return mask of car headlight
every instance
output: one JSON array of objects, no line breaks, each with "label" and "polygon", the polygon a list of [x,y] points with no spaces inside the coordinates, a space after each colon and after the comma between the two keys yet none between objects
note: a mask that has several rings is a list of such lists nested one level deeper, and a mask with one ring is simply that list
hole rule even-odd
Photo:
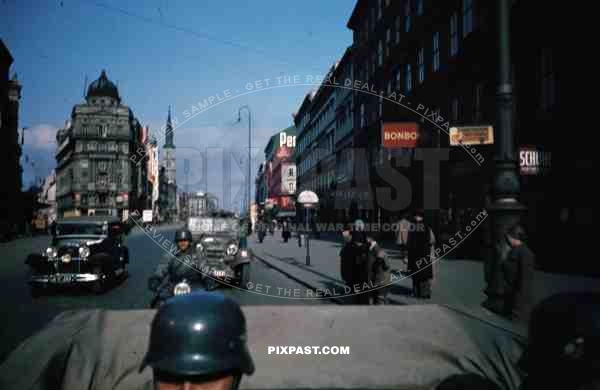
[{"label": "car headlight", "polygon": [[248,257],[248,251],[244,249],[240,251],[240,256],[243,257]]},{"label": "car headlight", "polygon": [[187,282],[183,281],[174,286],[174,290],[173,292],[175,296],[188,294],[191,293],[191,288],[189,284]]},{"label": "car headlight", "polygon": [[236,254],[238,250],[238,248],[236,244],[230,244],[227,248],[226,253],[228,254],[226,255],[232,256]]},{"label": "car headlight", "polygon": [[50,247],[46,249],[46,254],[48,258],[56,258],[58,254],[58,253],[57,249],[53,247]]},{"label": "car headlight", "polygon": [[67,254],[66,254],[62,256],[61,259],[63,263],[69,263],[71,260],[71,255]]},{"label": "car headlight", "polygon": [[89,257],[90,253],[90,251],[89,247],[85,246],[79,248],[79,253],[80,257],[85,258]]}]

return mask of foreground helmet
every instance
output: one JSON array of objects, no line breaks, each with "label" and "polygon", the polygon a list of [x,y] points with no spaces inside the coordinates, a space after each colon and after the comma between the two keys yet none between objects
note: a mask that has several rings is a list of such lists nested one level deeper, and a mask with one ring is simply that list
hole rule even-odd
[{"label": "foreground helmet", "polygon": [[140,371],[149,366],[156,370],[179,376],[209,376],[221,374],[239,376],[243,374],[252,375],[254,371],[254,364],[249,352],[246,341],[247,337],[245,316],[236,302],[220,294],[201,292],[173,297],[159,309],[152,322],[149,347]]},{"label": "foreground helmet", "polygon": [[188,240],[186,241],[192,241],[192,236],[191,232],[187,229],[180,229],[176,231],[175,236],[175,242]]}]

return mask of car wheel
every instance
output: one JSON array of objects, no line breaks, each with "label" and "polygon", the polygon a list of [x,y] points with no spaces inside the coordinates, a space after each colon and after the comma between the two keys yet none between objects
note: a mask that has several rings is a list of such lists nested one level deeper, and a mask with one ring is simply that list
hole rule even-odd
[{"label": "car wheel", "polygon": [[248,285],[250,281],[250,263],[245,263],[239,266],[239,279],[240,287],[243,289],[248,289]]}]

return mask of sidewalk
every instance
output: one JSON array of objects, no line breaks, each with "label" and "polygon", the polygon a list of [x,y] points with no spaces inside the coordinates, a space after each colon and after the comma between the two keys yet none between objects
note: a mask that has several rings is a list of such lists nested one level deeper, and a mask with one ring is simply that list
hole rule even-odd
[{"label": "sidewalk", "polygon": [[[274,236],[268,235],[261,245],[254,234],[248,242],[256,257],[310,288],[333,291],[334,287],[343,296],[344,285],[340,275],[339,252],[341,248],[341,242],[312,239],[310,243],[310,265],[306,266],[306,246],[299,247],[297,238],[293,237],[288,243],[283,243],[280,233],[276,231]],[[394,304],[440,304],[476,315],[492,317],[501,322],[505,320],[481,307],[480,304],[485,300],[483,263],[479,261],[461,260],[448,260],[444,258],[437,263],[437,276],[434,282],[432,298],[428,300],[417,299],[409,296],[412,284],[410,278],[405,277],[395,281],[390,290],[389,301]],[[551,274],[538,271],[534,283],[535,299],[536,303],[556,293],[565,291],[600,290],[600,280],[596,278]],[[404,270],[403,262],[398,258],[398,251],[383,243],[391,262],[392,270]],[[334,297],[340,303],[348,303],[348,297]],[[398,271],[393,274],[399,275]]]}]

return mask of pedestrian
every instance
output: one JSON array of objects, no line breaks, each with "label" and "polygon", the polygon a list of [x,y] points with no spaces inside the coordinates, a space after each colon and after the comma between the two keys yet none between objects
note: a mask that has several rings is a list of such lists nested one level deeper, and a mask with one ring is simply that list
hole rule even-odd
[{"label": "pedestrian", "polygon": [[408,212],[403,212],[400,219],[397,223],[397,237],[396,242],[399,248],[400,254],[400,258],[404,265],[406,271],[408,260],[407,246],[408,238],[408,234],[410,230],[411,226],[410,216]]},{"label": "pedestrian", "polygon": [[385,252],[378,244],[372,236],[367,235],[367,242],[369,246],[367,269],[369,281],[368,281],[372,289],[369,294],[373,305],[383,305],[387,303],[387,298],[391,276],[390,270],[391,268],[387,259]]},{"label": "pedestrian", "polygon": [[291,234],[288,220],[284,220],[282,224],[282,239],[286,244],[291,236]]},{"label": "pedestrian", "polygon": [[413,296],[420,298],[431,299],[431,294],[432,280],[434,276],[432,260],[431,255],[433,251],[435,240],[432,229],[424,222],[424,211],[419,209],[415,211],[412,224],[407,238],[408,260],[407,274],[411,275],[413,286]]},{"label": "pedestrian", "polygon": [[535,272],[535,256],[526,243],[527,237],[524,229],[521,225],[517,224],[509,229],[506,235],[506,239],[511,249],[506,259],[502,264],[502,272],[505,285],[505,304],[504,313],[514,320],[527,323],[530,312],[533,305],[533,284]]},{"label": "pedestrian", "polygon": [[370,302],[370,292],[364,290],[364,286],[368,285],[369,279],[369,272],[368,268],[369,258],[369,250],[364,222],[358,219],[353,225],[351,235],[350,247],[348,255],[352,264],[351,269],[351,279],[349,284],[352,290],[352,303],[356,305],[368,305]]},{"label": "pedestrian", "polygon": [[57,230],[57,226],[56,219],[53,219],[50,225],[50,232],[53,237],[56,236]]},{"label": "pedestrian", "polygon": [[339,254],[341,275],[342,279],[348,287],[352,288],[352,280],[353,260],[351,248],[352,235],[351,234],[352,229],[350,224],[347,224],[342,232],[342,236],[343,240],[342,247]]}]

